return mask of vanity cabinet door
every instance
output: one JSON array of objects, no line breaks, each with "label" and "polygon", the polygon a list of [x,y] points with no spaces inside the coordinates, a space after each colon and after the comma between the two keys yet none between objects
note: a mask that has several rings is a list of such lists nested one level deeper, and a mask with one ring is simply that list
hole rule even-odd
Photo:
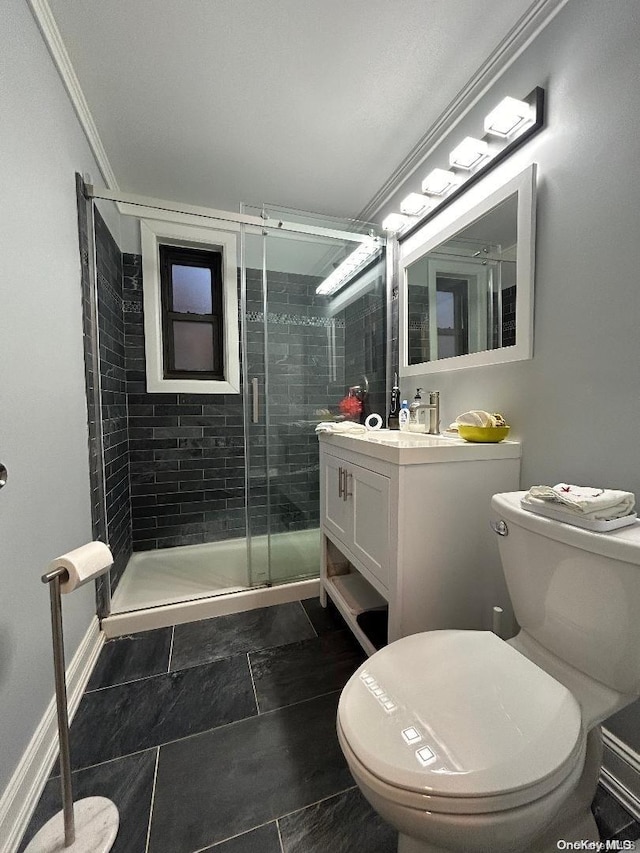
[{"label": "vanity cabinet door", "polygon": [[362,563],[385,587],[389,587],[390,541],[390,481],[388,477],[355,465],[349,465],[347,469],[347,503],[352,506],[352,537],[350,545],[354,554]]},{"label": "vanity cabinet door", "polygon": [[327,454],[323,454],[323,467],[321,479],[322,489],[322,520],[325,527],[334,535],[347,545],[350,544],[352,528],[352,505],[350,500],[345,500],[344,493],[345,472],[347,468],[347,462]]}]

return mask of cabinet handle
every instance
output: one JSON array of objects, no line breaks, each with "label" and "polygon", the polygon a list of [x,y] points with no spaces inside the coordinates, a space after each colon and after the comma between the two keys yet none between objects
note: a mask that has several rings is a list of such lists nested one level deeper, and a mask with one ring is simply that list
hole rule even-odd
[{"label": "cabinet handle", "polygon": [[343,500],[346,501],[348,497],[352,497],[352,492],[348,492],[348,478],[353,476],[352,474],[348,473],[347,469],[344,469],[344,475],[343,496]]},{"label": "cabinet handle", "polygon": [[338,494],[339,498],[343,498],[343,477],[344,469],[340,466],[338,470],[339,471],[338,482]]}]

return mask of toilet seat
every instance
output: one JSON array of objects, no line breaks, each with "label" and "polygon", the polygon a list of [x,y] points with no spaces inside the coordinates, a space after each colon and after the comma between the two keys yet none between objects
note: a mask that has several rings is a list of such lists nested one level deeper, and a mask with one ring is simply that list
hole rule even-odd
[{"label": "toilet seat", "polygon": [[568,689],[489,631],[432,631],[406,637],[377,652],[354,674],[343,690],[338,709],[338,733],[347,757],[383,796],[405,806],[446,813],[489,813],[527,804],[550,793],[581,768],[586,745],[579,705]]}]

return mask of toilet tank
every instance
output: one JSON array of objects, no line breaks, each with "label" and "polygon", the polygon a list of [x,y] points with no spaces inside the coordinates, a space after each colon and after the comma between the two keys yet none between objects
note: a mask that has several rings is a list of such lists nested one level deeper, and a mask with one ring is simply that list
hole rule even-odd
[{"label": "toilet tank", "polygon": [[491,501],[493,523],[505,521],[504,535],[497,535],[502,566],[517,620],[522,629],[547,650],[587,675],[620,692],[628,694],[640,693],[640,523],[609,533],[595,533],[536,515],[521,507],[520,502],[525,492],[495,494]]}]

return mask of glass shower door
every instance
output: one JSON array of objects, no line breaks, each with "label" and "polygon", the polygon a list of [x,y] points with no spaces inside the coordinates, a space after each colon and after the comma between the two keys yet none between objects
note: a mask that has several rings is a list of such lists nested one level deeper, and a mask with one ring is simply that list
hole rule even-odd
[{"label": "glass shower door", "polygon": [[320,550],[319,521],[319,453],[315,427],[333,400],[342,397],[344,366],[339,354],[342,342],[336,340],[336,322],[328,308],[328,300],[316,294],[316,289],[323,277],[320,272],[328,254],[342,253],[343,246],[330,239],[280,232],[275,229],[265,229],[265,282],[267,307],[265,321],[267,451],[269,477],[267,501],[269,520],[269,546],[271,583],[280,583],[317,576],[319,572]]},{"label": "glass shower door", "polygon": [[[331,271],[356,248],[359,235],[329,234],[326,228],[317,233],[284,231],[266,225],[262,232],[262,266],[255,269],[255,248],[246,255],[246,351],[250,414],[248,430],[248,519],[251,578],[277,584],[318,576],[320,559],[319,510],[319,449],[315,428],[318,422],[339,416],[339,403],[351,385],[360,384],[366,374],[370,390],[369,402],[380,412],[380,400],[384,400],[385,355],[384,320],[385,311],[384,260],[379,260],[369,272],[335,296],[317,294],[317,289]],[[347,341],[346,330],[353,325],[353,341]]]}]

